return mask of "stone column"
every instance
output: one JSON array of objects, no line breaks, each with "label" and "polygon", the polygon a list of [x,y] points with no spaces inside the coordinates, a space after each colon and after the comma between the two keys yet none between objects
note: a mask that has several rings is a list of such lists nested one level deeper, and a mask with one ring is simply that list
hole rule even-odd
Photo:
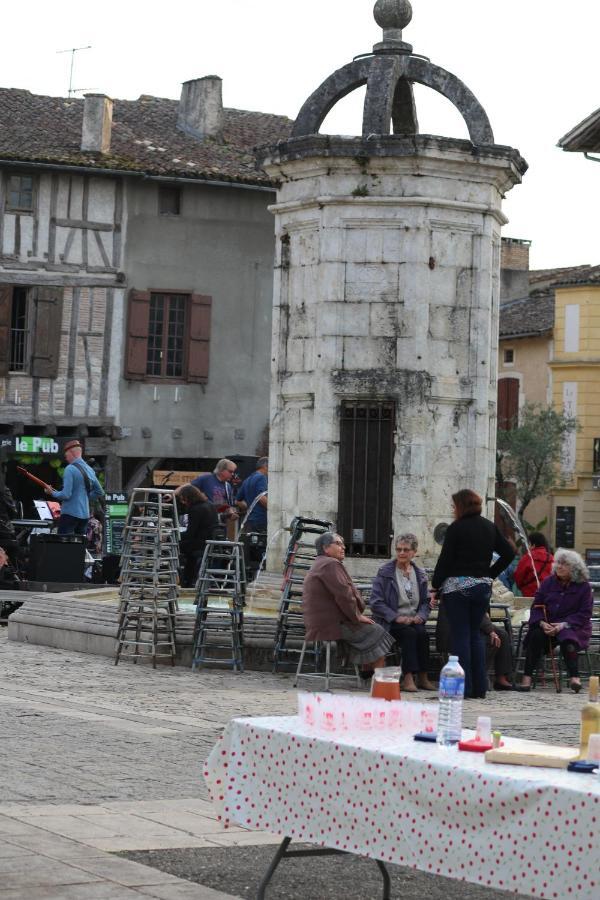
[{"label": "stone column", "polygon": [[[396,421],[393,490],[393,531],[414,530],[421,542],[422,558],[433,557],[433,526],[450,518],[450,493],[469,485],[482,494],[493,493],[495,460],[496,363],[499,303],[501,204],[502,196],[519,181],[525,165],[516,150],[491,144],[475,148],[472,142],[418,135],[345,138],[312,135],[272,147],[262,165],[281,185],[273,210],[276,224],[276,262],[274,296],[269,492],[270,566],[279,570],[287,536],[272,537],[297,514],[338,520],[339,417],[342,400],[368,398],[394,401]],[[350,560],[349,567],[361,573],[374,572],[382,560]]]}]

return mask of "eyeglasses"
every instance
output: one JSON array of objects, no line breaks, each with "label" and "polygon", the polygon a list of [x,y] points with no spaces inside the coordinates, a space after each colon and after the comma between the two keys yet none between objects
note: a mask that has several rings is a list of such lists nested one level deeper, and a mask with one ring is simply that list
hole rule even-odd
[{"label": "eyeglasses", "polygon": [[409,547],[396,547],[396,551],[402,553],[406,553],[413,552],[413,548]]},{"label": "eyeglasses", "polygon": [[334,540],[332,543],[339,546],[343,547],[345,550],[345,544],[343,541],[339,540]]}]

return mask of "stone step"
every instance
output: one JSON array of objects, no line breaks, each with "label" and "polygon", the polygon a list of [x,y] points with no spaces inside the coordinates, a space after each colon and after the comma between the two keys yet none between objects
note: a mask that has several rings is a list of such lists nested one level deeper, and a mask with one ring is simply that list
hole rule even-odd
[{"label": "stone step", "polygon": [[[58,649],[90,653],[115,658],[118,607],[116,602],[68,599],[63,595],[29,595],[22,607],[8,617],[8,640],[54,647]],[[276,618],[266,616],[257,616],[248,611],[244,617],[245,662],[247,668],[265,670],[271,668],[273,648],[276,630]],[[176,618],[176,630],[177,664],[190,667],[195,615],[191,610],[178,612]],[[290,642],[290,646],[298,649],[298,640]]]}]

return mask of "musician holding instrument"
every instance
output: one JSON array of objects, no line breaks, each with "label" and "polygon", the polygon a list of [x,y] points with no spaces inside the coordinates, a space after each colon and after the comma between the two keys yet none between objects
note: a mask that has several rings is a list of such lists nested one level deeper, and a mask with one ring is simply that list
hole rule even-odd
[{"label": "musician holding instrument", "polygon": [[85,535],[90,514],[90,500],[98,499],[104,496],[104,492],[98,480],[94,471],[82,458],[82,444],[77,440],[70,440],[65,445],[63,451],[67,465],[64,472],[62,490],[58,491],[46,485],[44,491],[53,499],[61,502],[61,511],[57,532],[60,536],[72,534]]}]

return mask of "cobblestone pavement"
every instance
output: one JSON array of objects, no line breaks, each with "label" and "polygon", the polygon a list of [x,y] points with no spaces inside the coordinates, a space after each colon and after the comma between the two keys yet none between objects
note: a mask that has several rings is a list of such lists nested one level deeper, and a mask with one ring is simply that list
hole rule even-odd
[{"label": "cobblestone pavement", "polygon": [[[75,900],[79,898],[188,897],[218,899],[226,896],[127,859],[107,855],[107,851],[145,851],[193,848],[243,847],[278,842],[276,837],[236,829],[224,833],[214,816],[201,775],[201,765],[227,721],[237,715],[291,714],[296,703],[291,676],[250,672],[200,671],[163,667],[157,670],[124,662],[116,667],[106,658],[8,642],[5,629],[0,629],[0,733],[2,737],[2,779],[0,783],[0,900],[48,898]],[[569,743],[577,741],[580,707],[586,698],[548,689],[528,694],[490,694],[490,701],[465,704],[465,726],[471,726],[482,711],[491,715],[495,726],[512,735]],[[457,885],[444,891],[448,898],[464,896]]]}]

